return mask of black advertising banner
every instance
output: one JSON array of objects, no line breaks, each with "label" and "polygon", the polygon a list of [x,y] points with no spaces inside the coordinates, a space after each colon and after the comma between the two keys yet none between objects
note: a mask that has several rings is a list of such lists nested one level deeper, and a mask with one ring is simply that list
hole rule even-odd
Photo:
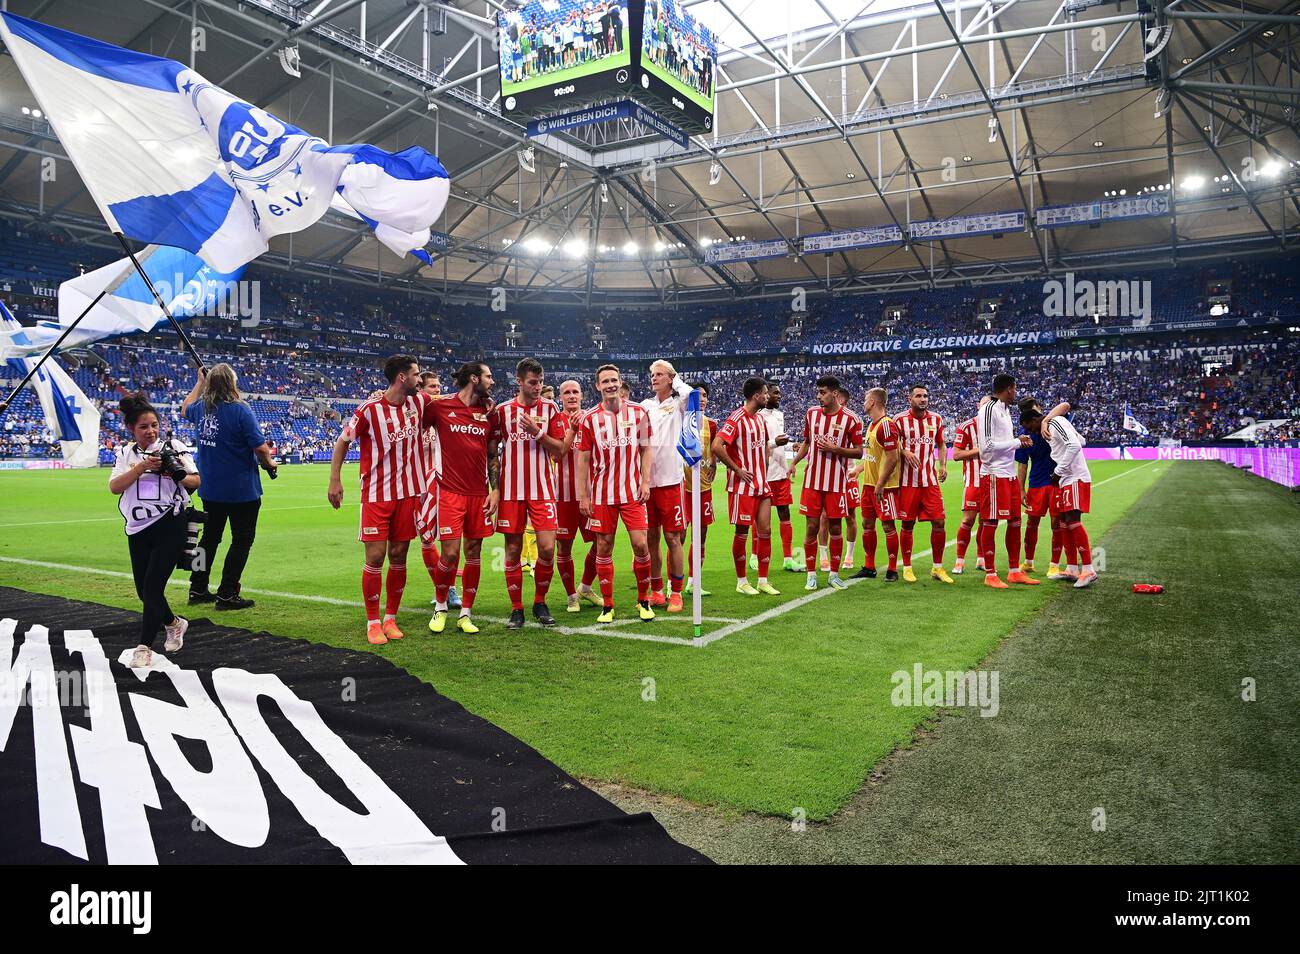
[{"label": "black advertising banner", "polygon": [[522,743],[378,655],[193,621],[183,649],[141,671],[124,666],[138,638],[138,613],[0,587],[0,863],[226,864],[283,863],[699,863],[708,859],[671,839],[650,814],[627,815]]}]

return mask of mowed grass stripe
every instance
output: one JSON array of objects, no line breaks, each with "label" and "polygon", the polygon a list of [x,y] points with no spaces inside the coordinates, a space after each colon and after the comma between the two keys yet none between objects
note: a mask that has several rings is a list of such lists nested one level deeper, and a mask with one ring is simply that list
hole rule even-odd
[{"label": "mowed grass stripe", "polygon": [[[889,676],[919,660],[936,669],[965,669],[977,664],[1016,623],[1036,613],[1056,588],[1048,585],[996,593],[983,588],[977,573],[949,588],[927,579],[915,585],[867,581],[702,648],[528,628],[518,634],[490,625],[477,637],[427,635],[417,623],[407,640],[371,651],[364,642],[361,613],[355,609],[259,595],[257,609],[240,615],[239,625],[384,655],[471,709],[530,743],[571,773],[734,808],[786,816],[797,805],[812,818],[826,818],[852,797],[871,766],[909,738],[925,711],[893,708],[888,701]],[[358,598],[361,550],[356,540],[355,472],[348,479],[349,498],[337,513],[324,504],[325,467],[288,467],[268,490],[267,504],[245,580],[249,587],[351,602]],[[112,515],[104,471],[0,474],[0,523]],[[120,525],[101,522],[0,533],[0,556],[123,571],[129,569]],[[780,598],[746,598],[735,593],[729,553],[730,527],[716,523],[708,545],[706,614],[742,620],[804,595],[802,574],[774,572]],[[133,608],[136,596],[125,579],[0,562],[0,583]],[[1089,525],[1097,535],[1145,492],[1167,465],[1147,467],[1114,461],[1094,468],[1096,481],[1135,470],[1099,491]],[[509,606],[494,562],[500,536],[491,541],[476,613],[486,618],[506,617]],[[621,535],[616,556],[616,596],[630,610],[630,553]],[[413,557],[405,606],[425,607],[432,587]],[[951,537],[959,519],[960,480],[950,479],[945,488]],[[309,502],[314,492],[322,504],[316,509],[276,508],[281,499]],[[594,610],[561,621],[577,631],[594,623]],[[1043,532],[1039,559],[1045,563],[1048,533]],[[917,550],[928,547],[928,533],[921,532]],[[795,539],[802,539],[802,520],[796,516]]]},{"label": "mowed grass stripe", "polygon": [[[1293,567],[1300,506],[1286,490],[1207,461],[1172,464],[1169,475],[1100,541],[1109,569],[1100,588],[1057,596],[1002,644],[985,665],[1000,672],[1000,714],[989,719],[969,709],[948,712],[914,745],[884,763],[885,775],[857,794],[834,819],[796,834],[786,820],[703,812],[613,789],[607,792],[628,809],[651,806],[672,833],[718,860],[735,862],[1086,863],[1300,863],[1300,716],[1295,687],[1300,671],[1300,646],[1295,637]],[[1138,580],[1163,583],[1163,596],[1141,596],[1127,591]],[[1241,699],[1245,678],[1257,681],[1256,702]]]}]

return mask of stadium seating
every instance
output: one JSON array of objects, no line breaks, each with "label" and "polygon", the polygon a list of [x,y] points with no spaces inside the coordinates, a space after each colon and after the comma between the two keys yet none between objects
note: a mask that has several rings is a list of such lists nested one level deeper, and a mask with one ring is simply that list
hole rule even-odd
[{"label": "stadium seating", "polygon": [[[821,370],[838,373],[858,398],[868,385],[886,385],[901,412],[901,390],[913,380],[929,385],[933,406],[947,417],[963,417],[973,409],[993,372],[1007,366],[1022,381],[1021,393],[1076,403],[1079,427],[1094,444],[1134,439],[1119,426],[1124,405],[1150,430],[1150,437],[1202,442],[1221,438],[1256,418],[1288,421],[1265,434],[1269,440],[1294,441],[1300,434],[1297,394],[1300,342],[1289,334],[1254,330],[1201,331],[1146,342],[1146,352],[1097,363],[1091,351],[1056,348],[926,355],[812,358],[814,345],[877,338],[1047,329],[1105,323],[1104,317],[1051,317],[1044,313],[1044,283],[1033,281],[882,294],[809,297],[803,332],[794,343],[783,341],[791,306],[785,299],[662,307],[651,312],[530,306],[495,312],[488,305],[444,304],[434,297],[252,268],[246,277],[260,281],[260,316],[242,327],[226,318],[193,319],[192,333],[209,362],[229,360],[273,444],[286,459],[328,459],[330,446],[356,402],[383,384],[378,368],[384,355],[407,349],[429,367],[449,372],[464,358],[484,355],[507,369],[517,354],[543,354],[553,384],[574,375],[587,385],[593,363],[614,358],[623,365],[638,397],[645,396],[646,364],[655,357],[671,356],[689,378],[703,377],[715,387],[714,412],[739,404],[739,384],[758,365],[786,388],[785,408],[793,430],[812,401],[812,382]],[[1277,317],[1300,325],[1300,261],[1295,257],[1123,275],[1123,281],[1150,281],[1155,322],[1208,319],[1213,305],[1227,299],[1226,317]],[[85,361],[73,373],[79,386],[104,409],[102,445],[107,460],[121,433],[115,403],[126,391],[142,390],[164,410],[164,428],[187,440],[192,428],[177,415],[194,374],[166,330],[94,348],[101,361]],[[0,271],[15,311],[25,323],[54,313],[54,300],[44,293],[66,278],[115,259],[109,251],[43,228],[0,221]],[[39,407],[25,392],[0,421],[0,458],[58,457]],[[1229,359],[1213,370],[1192,346],[1221,347]],[[1115,280],[1115,276],[1080,274],[1076,279]],[[1130,348],[1110,338],[1104,347]],[[508,373],[497,378],[508,389]]]}]

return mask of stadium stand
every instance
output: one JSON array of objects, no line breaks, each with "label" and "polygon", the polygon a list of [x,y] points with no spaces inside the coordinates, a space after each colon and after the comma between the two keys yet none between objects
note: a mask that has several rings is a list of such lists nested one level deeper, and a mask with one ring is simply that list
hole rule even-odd
[{"label": "stadium stand", "polygon": [[[787,300],[666,307],[653,313],[530,306],[499,313],[484,305],[443,303],[430,296],[252,269],[260,293],[256,321],[204,316],[189,323],[200,349],[212,361],[230,361],[278,453],[288,461],[323,459],[354,404],[380,385],[381,356],[406,349],[431,368],[450,372],[462,359],[483,355],[507,369],[523,354],[543,355],[553,384],[572,375],[585,381],[596,361],[622,360],[634,387],[644,391],[644,365],[658,356],[672,356],[683,373],[713,383],[715,411],[739,403],[739,383],[757,370],[783,384],[788,420],[813,402],[810,383],[821,370],[839,374],[855,395],[880,382],[897,395],[913,380],[929,385],[933,407],[949,418],[965,418],[995,371],[1007,366],[1022,380],[1022,392],[1077,404],[1077,423],[1093,444],[1133,442],[1136,436],[1119,425],[1125,405],[1151,432],[1145,440],[1215,441],[1256,420],[1283,420],[1255,437],[1272,443],[1300,439],[1297,393],[1300,340],[1287,331],[1300,322],[1300,262],[1293,257],[1123,275],[1124,282],[1150,282],[1151,321],[1164,330],[1141,337],[1122,335],[1071,339],[1078,329],[1123,322],[1100,314],[1053,317],[1044,312],[1044,283],[1033,281],[896,293],[812,297],[798,336],[786,336],[791,314]],[[142,389],[163,406],[177,406],[192,382],[192,370],[177,350],[170,329],[97,346],[71,371],[78,384],[103,410],[102,459],[107,461],[120,432],[115,401],[126,391]],[[111,253],[50,230],[0,220],[0,279],[14,312],[26,323],[55,314],[53,294],[60,281],[113,259]],[[855,356],[817,354],[817,346],[941,334],[989,334],[1028,330],[1057,332],[1041,347],[933,351],[928,348]],[[0,422],[0,458],[59,457],[34,397],[24,393]],[[189,441],[189,427],[173,412],[164,425]],[[1115,281],[1115,275],[1075,275],[1075,283]]]}]

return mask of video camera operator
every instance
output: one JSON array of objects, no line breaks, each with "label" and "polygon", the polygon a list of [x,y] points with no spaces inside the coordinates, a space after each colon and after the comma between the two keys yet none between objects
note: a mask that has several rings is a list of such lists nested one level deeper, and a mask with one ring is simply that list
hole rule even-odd
[{"label": "video camera operator", "polygon": [[120,497],[119,508],[124,518],[137,593],[144,606],[139,643],[129,665],[146,669],[151,663],[159,627],[166,631],[164,650],[169,653],[181,649],[188,622],[174,614],[166,598],[167,581],[183,555],[187,541],[189,493],[201,483],[193,461],[183,444],[173,439],[161,440],[159,415],[143,395],[138,393],[123,398],[119,405],[131,440],[118,445],[109,484],[110,491]]},{"label": "video camera operator", "polygon": [[[279,468],[250,406],[239,395],[237,374],[229,364],[219,363],[207,371],[199,370],[193,388],[181,404],[184,418],[196,425],[199,467],[203,477],[202,500],[207,517],[190,583],[189,604],[214,602],[218,611],[252,608],[255,601],[241,597],[241,578],[254,541],[262,494],[259,466],[274,480]],[[221,582],[215,595],[209,589],[210,573],[228,521],[231,529],[231,544],[223,565]]]}]

